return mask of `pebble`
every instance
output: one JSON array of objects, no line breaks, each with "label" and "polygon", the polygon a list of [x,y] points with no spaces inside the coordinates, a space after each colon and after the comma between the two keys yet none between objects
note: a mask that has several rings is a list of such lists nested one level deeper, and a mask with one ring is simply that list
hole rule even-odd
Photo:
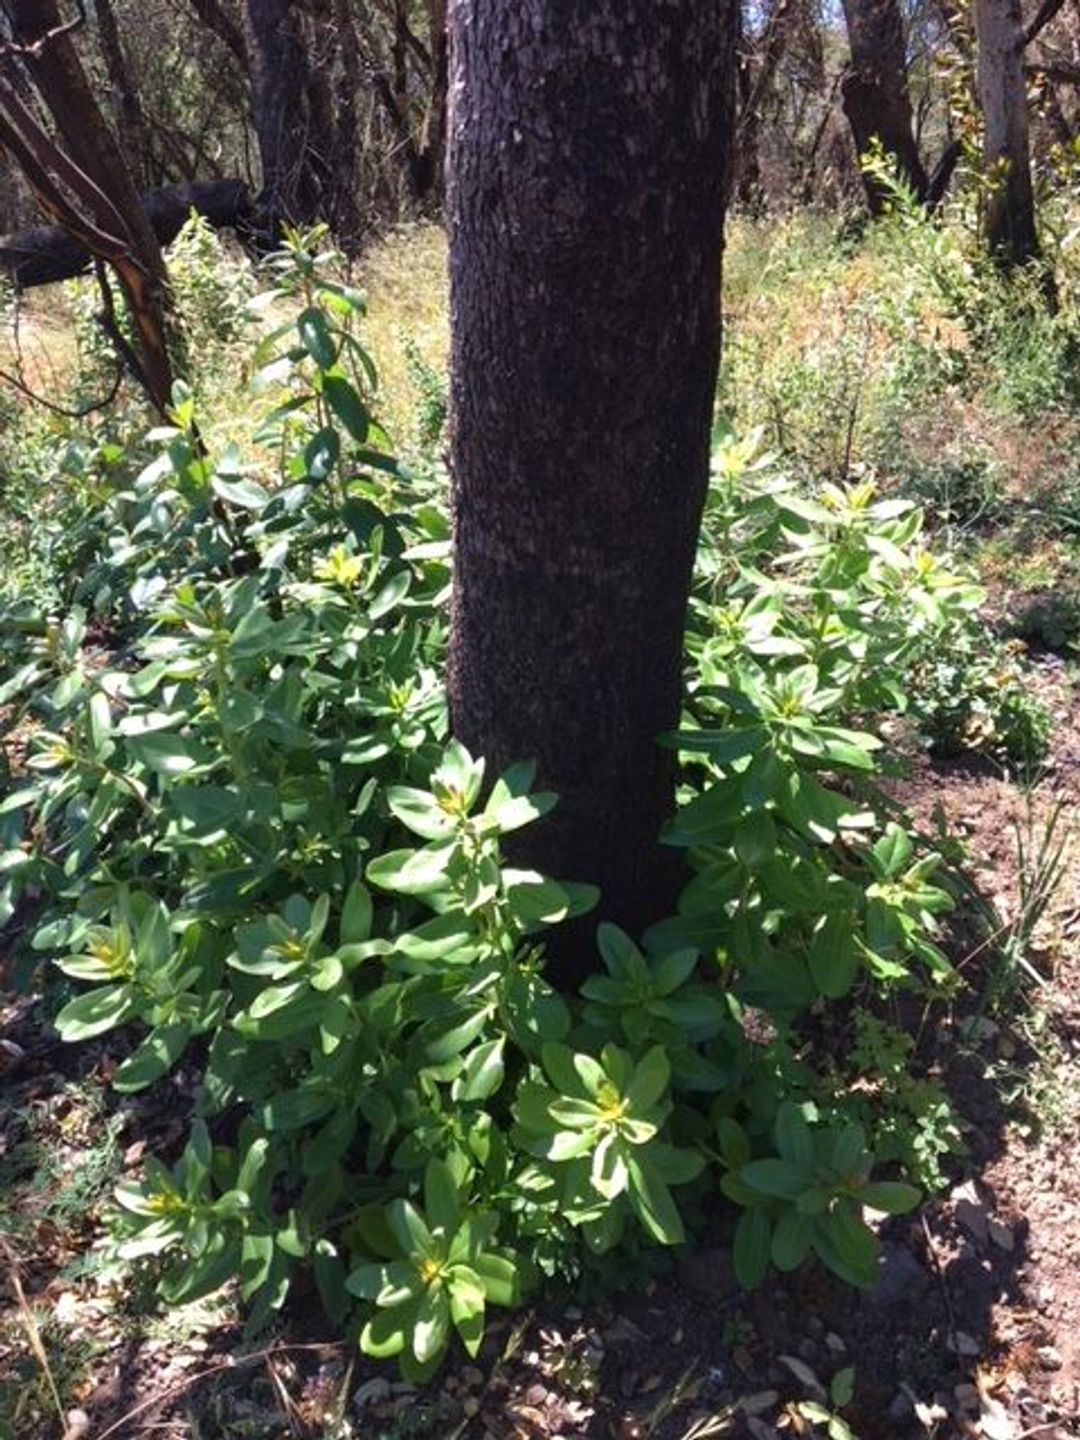
[{"label": "pebble", "polygon": [[870,1302],[879,1307],[888,1307],[896,1304],[907,1298],[912,1293],[925,1288],[930,1281],[924,1268],[916,1258],[905,1246],[894,1244],[885,1244],[879,1266],[878,1277],[875,1287],[869,1294]]},{"label": "pebble", "polygon": [[1042,1369],[1054,1371],[1059,1370],[1063,1367],[1063,1358],[1058,1350],[1052,1345],[1040,1346],[1036,1353]]},{"label": "pebble", "polygon": [[960,1356],[974,1357],[979,1355],[980,1347],[977,1341],[969,1334],[963,1331],[955,1331],[948,1338],[946,1346]]},{"label": "pebble", "polygon": [[887,1418],[895,1423],[902,1423],[910,1420],[914,1413],[914,1407],[910,1398],[904,1391],[900,1391],[889,1404],[887,1412]]},{"label": "pebble", "polygon": [[67,1437],[71,1440],[78,1440],[89,1433],[90,1425],[90,1417],[84,1410],[76,1408],[68,1411],[66,1417]]}]

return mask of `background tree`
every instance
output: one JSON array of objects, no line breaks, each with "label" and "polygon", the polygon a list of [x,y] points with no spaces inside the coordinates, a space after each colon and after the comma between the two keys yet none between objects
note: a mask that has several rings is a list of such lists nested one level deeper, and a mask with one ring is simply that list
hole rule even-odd
[{"label": "background tree", "polygon": [[1039,247],[1029,149],[1029,127],[1024,59],[1025,36],[1020,0],[975,0],[973,10],[978,51],[977,86],[983,126],[983,160],[986,191],[983,218],[987,244],[992,254],[1006,265],[1020,264],[1038,257]]},{"label": "background tree", "polygon": [[604,912],[635,930],[664,912],[673,899],[673,876],[656,843],[673,799],[674,763],[656,739],[679,719],[682,637],[690,576],[707,480],[710,426],[719,352],[720,251],[733,109],[735,10],[731,0],[455,0],[450,13],[452,60],[448,208],[451,276],[453,492],[455,571],[449,687],[453,729],[495,769],[528,755],[538,759],[541,782],[560,792],[561,804],[527,853],[547,871],[601,884]]},{"label": "background tree", "polygon": [[[908,64],[905,31],[899,0],[844,0],[844,12],[852,62],[842,82],[843,103],[858,156],[870,150],[876,140],[892,158],[904,180],[919,200],[926,198],[927,176],[914,135],[912,108],[907,87]],[[888,198],[872,175],[863,175],[868,203],[872,214],[879,214]]]}]

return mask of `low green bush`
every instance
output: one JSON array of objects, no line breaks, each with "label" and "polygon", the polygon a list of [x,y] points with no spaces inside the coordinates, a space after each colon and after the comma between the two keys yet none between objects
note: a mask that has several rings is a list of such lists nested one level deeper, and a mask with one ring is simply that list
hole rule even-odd
[{"label": "low green bush", "polygon": [[719,437],[687,638],[688,681],[684,722],[666,741],[680,756],[680,806],[663,839],[686,852],[688,880],[676,913],[639,938],[601,924],[598,965],[578,995],[558,994],[544,978],[545,933],[596,904],[592,888],[509,865],[502,837],[542,819],[558,798],[535,790],[527,759],[496,777],[449,736],[441,679],[451,554],[438,464],[408,473],[375,420],[376,374],[362,343],[363,299],[336,277],[313,236],[293,236],[267,303],[297,312],[259,344],[253,363],[258,403],[250,434],[208,450],[190,393],[141,449],[82,458],[101,500],[50,552],[71,578],[52,608],[10,607],[0,620],[8,673],[0,703],[20,710],[23,745],[0,778],[0,920],[29,905],[36,913],[24,962],[49,961],[60,1033],[76,1043],[116,1032],[118,1091],[171,1086],[177,1066],[197,1078],[188,1142],[176,1163],[148,1159],[141,1181],[121,1185],[112,1241],[116,1264],[153,1264],[166,1302],[191,1301],[236,1277],[255,1322],[283,1304],[296,1271],[311,1272],[332,1321],[353,1324],[367,1354],[395,1358],[412,1380],[432,1374],[454,1335],[475,1354],[489,1305],[510,1305],[544,1279],[631,1273],[648,1247],[682,1245],[718,1186],[735,1207],[735,1268],[746,1285],[813,1255],[852,1284],[873,1285],[879,1245],[862,1212],[910,1210],[920,1192],[881,1163],[926,1181],[932,1163],[896,1137],[896,1111],[853,1104],[841,1070],[812,1066],[807,1042],[823,1004],[867,1007],[902,988],[928,992],[957,983],[937,931],[951,900],[940,865],[883,806],[874,784],[887,762],[876,718],[907,706],[909,680],[971,615],[980,593],[922,549],[920,512],[863,484],[801,492],[751,438]]}]

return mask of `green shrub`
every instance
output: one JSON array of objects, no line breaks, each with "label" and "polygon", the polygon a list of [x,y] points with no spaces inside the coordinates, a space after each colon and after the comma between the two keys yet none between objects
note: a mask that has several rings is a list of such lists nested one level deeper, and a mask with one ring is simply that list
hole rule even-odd
[{"label": "green shrub", "polygon": [[592,888],[508,865],[502,837],[543,818],[557,797],[535,792],[528,762],[497,777],[450,739],[441,684],[450,539],[437,467],[411,474],[394,459],[376,420],[376,373],[362,343],[363,298],[336,279],[314,236],[292,236],[267,303],[298,312],[257,346],[255,385],[263,407],[250,435],[206,449],[194,396],[178,389],[172,421],[131,452],[95,451],[84,463],[100,497],[62,553],[78,569],[67,603],[9,613],[0,628],[9,668],[0,704],[22,706],[30,752],[0,786],[2,916],[32,892],[44,906],[29,952],[51,962],[61,1035],[76,1042],[117,1031],[119,1092],[166,1085],[181,1060],[200,1077],[188,1143],[175,1165],[149,1159],[141,1181],[121,1186],[112,1244],[118,1265],[152,1259],[168,1303],[192,1300],[235,1277],[256,1321],[283,1304],[297,1269],[311,1271],[333,1322],[354,1324],[366,1353],[395,1358],[410,1379],[431,1374],[454,1335],[475,1354],[488,1306],[511,1304],[545,1277],[626,1271],[646,1247],[680,1245],[717,1181],[737,1208],[736,1269],[747,1284],[812,1254],[853,1284],[873,1284],[878,1246],[862,1207],[900,1213],[918,1201],[912,1184],[874,1174],[882,1160],[926,1178],[930,1164],[896,1142],[894,1113],[858,1112],[806,1058],[811,1012],[845,998],[865,1006],[902,987],[930,991],[956,983],[936,930],[951,900],[930,855],[878,804],[879,712],[906,706],[908,677],[978,602],[979,593],[920,548],[920,512],[863,484],[802,493],[750,439],[718,441],[687,642],[690,679],[680,732],[681,805],[664,838],[687,852],[689,879],[675,914],[638,939],[600,925],[598,967],[577,996],[556,993],[543,977],[545,933],[596,903]]},{"label": "green shrub", "polygon": [[911,679],[912,709],[935,752],[947,757],[968,753],[982,754],[1025,771],[1037,768],[1048,752],[1052,720],[1045,703],[1031,690],[1030,681],[1020,665],[1023,644],[991,640],[984,630],[968,626],[954,631],[938,654],[924,657]]}]

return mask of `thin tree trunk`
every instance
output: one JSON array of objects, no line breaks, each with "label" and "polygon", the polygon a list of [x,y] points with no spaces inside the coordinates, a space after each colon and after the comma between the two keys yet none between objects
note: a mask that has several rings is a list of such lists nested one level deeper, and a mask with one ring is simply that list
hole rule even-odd
[{"label": "thin tree trunk", "polygon": [[278,243],[282,223],[309,223],[317,217],[321,201],[321,189],[311,163],[307,93],[309,75],[297,0],[247,0],[245,35],[252,95],[252,119],[260,154],[262,178],[259,206],[264,215],[264,243],[272,247]]},{"label": "thin tree trunk", "polygon": [[111,0],[95,0],[94,10],[101,53],[112,90],[116,130],[120,145],[125,154],[134,183],[140,187],[151,182],[150,165],[151,151],[142,103],[130,72]]},{"label": "thin tree trunk", "polygon": [[[851,53],[851,67],[842,84],[843,103],[858,155],[866,153],[876,139],[897,164],[900,173],[920,201],[926,196],[927,178],[914,136],[912,110],[907,88],[907,58],[902,15],[898,0],[844,0],[843,5]],[[864,175],[864,185],[871,214],[880,214],[887,204],[888,194],[872,175]]]},{"label": "thin tree trunk", "polygon": [[1037,258],[1040,252],[1030,162],[1026,85],[1023,62],[1024,31],[1020,0],[975,0],[974,10],[977,45],[977,91],[984,124],[983,165],[988,186],[983,215],[986,242],[992,255],[1008,268]]},{"label": "thin tree trunk", "polygon": [[[599,883],[604,914],[635,930],[669,910],[679,874],[656,841],[673,801],[674,763],[656,738],[679,721],[685,609],[707,480],[710,427],[719,352],[719,283],[724,201],[733,118],[735,6],[724,0],[452,0],[448,183],[452,348],[452,465],[455,563],[449,686],[453,731],[495,769],[517,759],[537,758],[541,780],[562,796],[554,814],[522,834],[522,856],[556,875]],[[563,957],[561,979],[572,979],[582,963]]]}]

